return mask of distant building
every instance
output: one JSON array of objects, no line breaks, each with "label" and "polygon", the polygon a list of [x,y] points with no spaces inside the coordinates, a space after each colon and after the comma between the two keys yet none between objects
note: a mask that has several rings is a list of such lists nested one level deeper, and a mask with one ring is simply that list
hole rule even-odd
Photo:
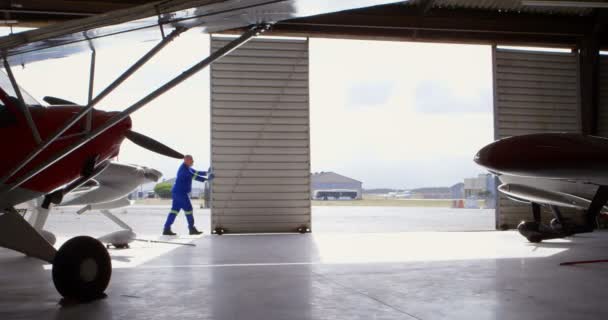
[{"label": "distant building", "polygon": [[362,194],[363,190],[362,186],[362,182],[333,172],[319,172],[311,174],[311,197],[314,199],[345,198],[362,199]]},{"label": "distant building", "polygon": [[490,174],[479,174],[478,177],[472,178],[464,178],[464,194],[465,198],[473,196],[487,197],[491,195],[495,196],[496,187],[495,186],[495,181],[494,177]]},{"label": "distant building", "polygon": [[450,187],[426,187],[424,188],[419,188],[410,190],[411,194],[411,198],[416,199],[451,199],[452,195]]},{"label": "distant building", "polygon": [[451,198],[454,199],[460,199],[464,198],[464,183],[460,182],[450,187]]}]

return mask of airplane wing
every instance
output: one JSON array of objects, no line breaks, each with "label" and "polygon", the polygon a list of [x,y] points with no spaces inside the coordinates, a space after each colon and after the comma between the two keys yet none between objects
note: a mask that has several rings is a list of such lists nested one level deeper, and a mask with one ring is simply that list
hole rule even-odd
[{"label": "airplane wing", "polygon": [[92,179],[77,188],[68,193],[72,196],[90,192],[95,190],[99,188],[100,187],[100,183],[96,180]]},{"label": "airplane wing", "polygon": [[96,204],[114,201],[120,198],[126,197],[130,193],[142,184],[150,182],[155,182],[159,180],[162,175],[158,170],[136,165],[131,165],[114,162],[112,162],[104,171],[95,178],[96,187],[80,192],[72,192],[67,194],[60,206]]},{"label": "airplane wing", "polygon": [[[179,27],[198,28],[203,32],[210,33],[262,23],[273,23],[284,20],[365,7],[399,2],[394,0],[339,0],[335,1],[319,0],[231,0],[227,1],[209,0],[165,0],[84,18],[56,24],[34,30],[27,31],[0,38],[0,52],[12,64],[24,64],[42,60],[65,57],[77,53],[110,45],[114,46],[136,42],[159,40],[166,34]],[[106,40],[112,36],[112,41]]]}]

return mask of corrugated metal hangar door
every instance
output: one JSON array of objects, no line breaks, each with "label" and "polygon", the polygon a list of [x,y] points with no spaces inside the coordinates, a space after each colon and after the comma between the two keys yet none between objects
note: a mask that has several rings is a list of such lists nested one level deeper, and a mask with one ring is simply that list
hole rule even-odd
[{"label": "corrugated metal hangar door", "polygon": [[[304,39],[268,39],[258,38],[250,41],[211,66],[211,150],[212,166],[216,176],[212,184],[211,218],[212,230],[216,232],[241,233],[294,232],[301,228],[310,229],[311,220],[310,193],[310,158],[308,60],[308,41]],[[212,52],[223,46],[231,39],[213,36],[211,42]]]},{"label": "corrugated metal hangar door", "polygon": [[[578,55],[573,53],[539,52],[501,49],[493,48],[495,139],[499,139],[510,136],[546,132],[581,132],[580,117],[580,106],[578,74]],[[496,214],[496,228],[514,228],[520,221],[531,219],[531,210],[529,206],[520,204],[501,196]]]},{"label": "corrugated metal hangar door", "polygon": [[599,103],[598,107],[597,128],[597,133],[599,136],[608,137],[608,56],[600,55],[599,84]]}]

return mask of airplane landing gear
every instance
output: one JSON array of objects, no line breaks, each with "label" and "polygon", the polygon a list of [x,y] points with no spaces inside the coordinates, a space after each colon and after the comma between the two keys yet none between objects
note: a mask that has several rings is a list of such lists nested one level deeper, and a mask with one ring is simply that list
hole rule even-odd
[{"label": "airplane landing gear", "polygon": [[13,209],[0,211],[0,246],[20,252],[28,256],[37,258],[53,264],[52,275],[54,284],[59,293],[66,298],[81,301],[89,301],[103,296],[103,292],[107,288],[111,275],[111,262],[109,254],[101,242],[91,237],[81,236],[70,239],[57,251],[40,233]]},{"label": "airplane landing gear", "polygon": [[64,297],[81,301],[88,301],[102,297],[104,292],[108,285],[110,280],[112,269],[110,256],[102,243],[95,239],[87,236],[78,236],[67,241],[58,251],[53,261],[52,275],[55,286],[59,293]]},{"label": "airplane landing gear", "polygon": [[539,243],[543,240],[547,240],[551,239],[562,238],[572,235],[573,233],[568,231],[562,227],[559,223],[553,223],[549,226],[545,224],[540,223],[533,221],[529,221],[525,222],[521,222],[517,228],[520,234],[526,238],[529,242],[534,243]]},{"label": "airplane landing gear", "polygon": [[599,186],[594,197],[585,213],[585,221],[584,225],[571,225],[562,215],[557,206],[550,206],[554,217],[551,221],[550,225],[541,224],[541,209],[540,204],[532,203],[533,221],[522,222],[518,226],[518,232],[532,243],[537,243],[543,240],[562,238],[574,235],[574,234],[592,232],[597,228],[597,218],[604,206],[608,201],[608,186]]},{"label": "airplane landing gear", "polygon": [[534,243],[540,243],[543,239],[540,230],[540,223],[533,221],[522,221],[517,228],[520,234],[526,238],[529,242]]}]

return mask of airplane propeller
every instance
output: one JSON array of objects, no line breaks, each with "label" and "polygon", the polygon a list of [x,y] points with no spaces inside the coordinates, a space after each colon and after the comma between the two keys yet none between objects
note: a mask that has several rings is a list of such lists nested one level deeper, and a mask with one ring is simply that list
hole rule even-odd
[{"label": "airplane propeller", "polygon": [[[129,130],[125,136],[129,140],[138,145],[153,152],[155,152],[168,157],[179,159],[183,159],[183,154],[182,154],[171,148],[149,137],[131,130]],[[45,96],[43,100],[51,105],[78,105],[71,101],[56,97],[50,96]]]},{"label": "airplane propeller", "polygon": [[45,96],[43,99],[43,100],[51,105],[77,105],[77,104],[71,101],[56,97],[50,96]]},{"label": "airplane propeller", "polygon": [[146,149],[168,157],[179,159],[183,159],[184,155],[181,153],[153,139],[149,137],[131,130],[126,133],[125,137],[134,143]]}]

